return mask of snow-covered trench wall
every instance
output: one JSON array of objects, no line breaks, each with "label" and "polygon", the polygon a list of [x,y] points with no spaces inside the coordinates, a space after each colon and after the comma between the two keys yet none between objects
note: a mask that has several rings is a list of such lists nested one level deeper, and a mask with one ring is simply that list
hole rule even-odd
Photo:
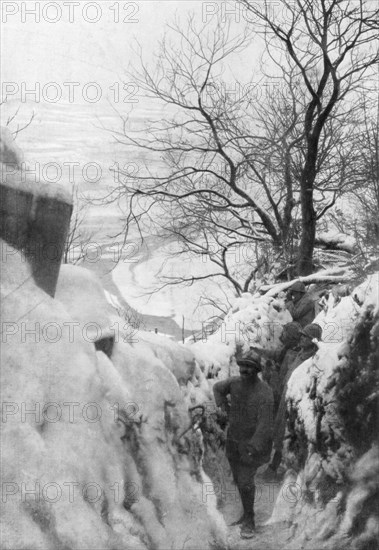
[{"label": "snow-covered trench wall", "polygon": [[327,309],[319,314],[314,321],[323,326],[323,339],[315,356],[298,367],[289,381],[287,395],[287,429],[284,455],[287,472],[283,484],[291,493],[292,499],[278,497],[270,523],[285,521],[292,526],[292,536],[287,548],[303,548],[371,550],[378,547],[379,535],[379,421],[379,273],[372,273],[348,295],[340,299],[330,295]]},{"label": "snow-covered trench wall", "polygon": [[[9,225],[2,228],[1,296],[2,300],[1,393],[2,410],[1,427],[1,547],[8,550],[62,549],[190,549],[221,548],[225,546],[226,526],[211,496],[204,497],[204,487],[211,483],[201,466],[202,437],[191,429],[182,435],[190,425],[187,383],[192,379],[191,388],[199,386],[200,375],[191,352],[184,347],[154,335],[130,332],[122,319],[113,316],[100,285],[94,276],[86,270],[72,266],[62,266],[55,288],[48,293],[35,272],[39,262],[38,254],[31,260],[16,240],[9,242]],[[26,188],[27,193],[46,195],[46,188]],[[16,182],[18,174],[12,174],[12,183]],[[66,231],[63,223],[59,231]]]}]

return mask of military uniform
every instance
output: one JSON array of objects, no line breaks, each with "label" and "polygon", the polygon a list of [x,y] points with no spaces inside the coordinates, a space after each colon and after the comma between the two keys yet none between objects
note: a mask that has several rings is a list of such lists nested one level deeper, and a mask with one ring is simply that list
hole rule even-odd
[{"label": "military uniform", "polygon": [[274,402],[272,390],[267,384],[259,379],[247,380],[240,377],[232,377],[216,383],[213,388],[216,404],[221,407],[229,405],[226,397],[230,396],[229,423],[226,445],[226,454],[232,471],[233,477],[240,493],[243,506],[245,519],[254,525],[254,507],[255,485],[254,478],[257,468],[269,460],[272,446],[273,418],[273,410]]},{"label": "military uniform", "polygon": [[287,308],[290,313],[294,321],[299,323],[303,328],[307,325],[312,322],[315,317],[315,305],[312,299],[305,293],[300,299],[296,302],[291,301],[287,303]]}]

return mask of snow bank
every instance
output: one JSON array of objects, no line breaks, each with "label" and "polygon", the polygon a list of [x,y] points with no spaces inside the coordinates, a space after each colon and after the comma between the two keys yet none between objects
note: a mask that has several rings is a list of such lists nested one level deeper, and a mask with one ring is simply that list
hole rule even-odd
[{"label": "snow bank", "polygon": [[378,490],[374,480],[378,474],[378,424],[377,420],[379,388],[377,372],[379,324],[379,273],[375,273],[353,290],[350,296],[341,297],[330,295],[326,310],[320,313],[314,320],[323,327],[323,339],[315,356],[302,364],[294,371],[288,383],[287,398],[288,415],[285,448],[285,462],[290,471],[297,472],[296,482],[291,481],[297,495],[295,506],[284,506],[282,493],[277,500],[270,523],[286,520],[293,523],[293,539],[287,548],[312,548],[316,547],[332,549],[340,547],[361,549],[374,547],[378,531]]},{"label": "snow bank", "polygon": [[291,321],[292,317],[285,307],[284,299],[267,296],[252,295],[247,293],[235,300],[231,310],[213,334],[207,336],[207,326],[203,331],[203,340],[190,346],[198,362],[206,376],[217,376],[219,380],[238,373],[234,359],[237,349],[243,352],[247,352],[252,347],[263,350],[276,350],[280,345],[279,339],[283,325]]},{"label": "snow bank", "polygon": [[[299,277],[296,280],[302,282],[306,285],[321,283],[337,283],[350,282],[354,277],[354,272],[345,266],[344,267],[340,267],[324,269],[310,275]],[[262,285],[259,290],[260,293],[264,292],[266,296],[280,296],[280,293],[285,291],[291,287],[295,281],[295,280],[291,280],[282,283],[270,285]]]},{"label": "snow bank", "polygon": [[323,329],[323,341],[329,343],[346,342],[351,336],[359,319],[363,317],[369,308],[373,308],[376,314],[378,310],[379,298],[379,279],[378,274],[373,274],[353,290],[350,295],[341,298],[337,293],[330,292],[325,309],[319,313],[314,322],[320,324]]},{"label": "snow bank", "polygon": [[316,240],[316,245],[323,247],[327,249],[333,249],[346,251],[353,254],[356,250],[357,243],[355,238],[351,236],[345,234],[335,230],[333,231],[317,233]]},{"label": "snow bank", "polygon": [[[204,490],[211,483],[201,467],[202,441],[198,434],[190,430],[180,437],[190,424],[187,404],[178,381],[196,380],[196,366],[190,351],[163,338],[154,343],[146,334],[132,338],[123,321],[112,316],[102,288],[94,276],[82,269],[71,266],[62,267],[55,300],[38,288],[30,274],[30,267],[16,250],[2,266],[2,314],[3,334],[1,384],[2,392],[2,472],[3,488],[1,529],[3,549],[115,549],[221,548],[225,546],[225,525],[215,503]],[[112,338],[113,344],[109,356],[94,347],[100,338]]]}]

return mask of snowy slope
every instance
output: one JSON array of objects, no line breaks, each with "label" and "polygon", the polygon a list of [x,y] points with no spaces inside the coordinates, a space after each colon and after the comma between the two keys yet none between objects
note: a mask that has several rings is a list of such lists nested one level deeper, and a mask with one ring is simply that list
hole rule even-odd
[{"label": "snowy slope", "polygon": [[[210,483],[199,462],[200,439],[191,430],[179,441],[175,437],[189,426],[188,410],[178,380],[192,378],[194,363],[191,353],[162,337],[157,345],[146,336],[130,343],[125,340],[122,322],[110,316],[105,295],[94,274],[69,265],[62,269],[55,300],[35,286],[27,265],[15,250],[2,267],[3,321],[6,333],[2,350],[2,401],[7,403],[2,420],[2,479],[6,481],[7,494],[2,503],[2,547],[8,549],[73,548],[87,550],[92,549],[195,548],[224,547],[225,524],[212,499],[202,500],[203,484]],[[95,349],[94,342],[113,335],[115,340],[111,358]],[[26,490],[37,490],[38,498],[26,496]]]}]

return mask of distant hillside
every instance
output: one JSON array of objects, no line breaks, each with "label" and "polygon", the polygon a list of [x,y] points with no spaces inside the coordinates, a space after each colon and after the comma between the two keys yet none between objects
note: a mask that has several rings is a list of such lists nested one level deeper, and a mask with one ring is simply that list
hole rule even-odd
[{"label": "distant hillside", "polygon": [[[158,332],[172,336],[174,340],[181,341],[183,336],[182,329],[172,317],[149,314],[143,314],[138,311],[129,305],[114,282],[112,276],[112,270],[116,266],[115,262],[104,254],[102,258],[95,262],[84,260],[80,265],[96,273],[100,279],[105,290],[114,295],[118,300],[122,307],[129,311],[138,321],[142,330],[151,331],[158,329]],[[192,331],[185,329],[184,334],[185,338],[192,335]]]}]

